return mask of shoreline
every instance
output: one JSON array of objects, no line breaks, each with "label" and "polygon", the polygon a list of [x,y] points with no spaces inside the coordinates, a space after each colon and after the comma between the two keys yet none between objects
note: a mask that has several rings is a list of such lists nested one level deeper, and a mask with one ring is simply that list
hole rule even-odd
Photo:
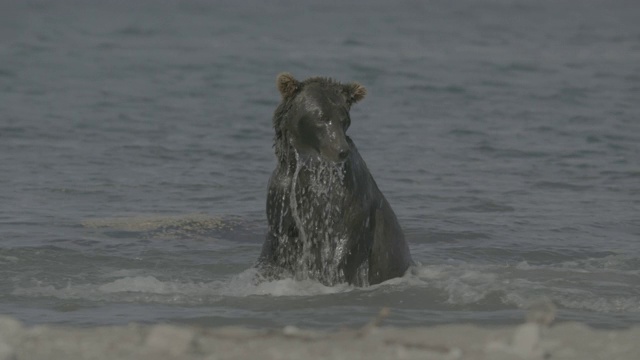
[{"label": "shoreline", "polygon": [[302,359],[544,359],[640,359],[640,326],[613,330],[595,329],[581,323],[569,322],[547,326],[537,322],[527,322],[521,325],[489,327],[465,324],[455,324],[405,328],[380,326],[383,315],[361,328],[333,331],[307,330],[288,325],[281,329],[264,330],[241,327],[203,327],[165,324],[82,327],[51,325],[27,326],[11,317],[0,316],[0,360],[41,359]]}]

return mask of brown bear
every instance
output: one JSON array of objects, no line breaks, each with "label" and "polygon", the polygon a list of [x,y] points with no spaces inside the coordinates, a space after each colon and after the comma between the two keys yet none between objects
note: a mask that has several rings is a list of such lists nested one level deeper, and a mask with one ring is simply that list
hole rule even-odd
[{"label": "brown bear", "polygon": [[408,246],[394,212],[379,189],[353,142],[346,134],[351,122],[349,111],[351,106],[365,97],[366,89],[358,83],[343,84],[327,78],[313,77],[301,82],[286,72],[277,76],[277,86],[282,98],[274,114],[273,121],[275,132],[274,144],[277,164],[268,184],[267,209],[268,233],[257,265],[268,278],[293,277],[297,279],[312,279],[327,285],[346,283],[362,286],[379,283],[388,279],[402,276],[412,263]]}]

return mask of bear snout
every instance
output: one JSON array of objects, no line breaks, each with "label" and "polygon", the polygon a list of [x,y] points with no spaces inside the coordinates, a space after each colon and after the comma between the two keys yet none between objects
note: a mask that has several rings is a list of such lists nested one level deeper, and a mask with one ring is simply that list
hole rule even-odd
[{"label": "bear snout", "polygon": [[350,153],[350,149],[348,148],[344,148],[339,150],[338,155],[339,160],[342,161],[346,160]]},{"label": "bear snout", "polygon": [[320,154],[326,159],[333,162],[343,162],[350,156],[351,150],[349,145],[346,140],[342,141],[334,141],[326,146]]},{"label": "bear snout", "polygon": [[349,156],[351,151],[348,146],[333,146],[331,147],[326,147],[320,151],[320,156],[326,160],[331,162],[338,163],[344,162]]},{"label": "bear snout", "polygon": [[320,138],[320,143],[322,144],[320,147],[320,152],[321,156],[327,160],[334,162],[342,162],[346,160],[349,156],[351,152],[349,144],[346,140],[345,135],[336,131],[326,136]]}]

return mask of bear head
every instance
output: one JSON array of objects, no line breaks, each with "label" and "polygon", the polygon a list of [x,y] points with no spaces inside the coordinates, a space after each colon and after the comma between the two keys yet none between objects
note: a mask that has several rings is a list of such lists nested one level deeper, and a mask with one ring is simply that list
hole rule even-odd
[{"label": "bear head", "polygon": [[355,83],[342,84],[331,79],[320,77],[313,77],[301,82],[288,73],[278,75],[276,83],[282,99],[274,115],[275,140],[276,154],[283,162],[288,156],[290,151],[295,151],[301,156],[308,158],[314,157],[331,162],[342,162],[349,156],[350,146],[347,140],[346,132],[351,122],[349,114],[351,105],[363,99],[366,94],[366,90],[362,85]]}]

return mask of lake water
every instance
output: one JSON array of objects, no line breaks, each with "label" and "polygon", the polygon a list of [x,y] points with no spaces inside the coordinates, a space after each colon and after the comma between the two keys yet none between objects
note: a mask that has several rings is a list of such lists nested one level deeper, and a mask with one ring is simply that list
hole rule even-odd
[{"label": "lake water", "polygon": [[[369,1],[365,4],[345,1],[162,1],[63,1],[2,2],[0,9],[0,313],[31,323],[85,325],[160,322],[267,327],[296,326],[322,328],[363,325],[385,307],[391,308],[386,324],[406,326],[452,323],[504,324],[521,322],[528,304],[546,299],[557,306],[557,320],[579,320],[600,327],[621,327],[640,322],[640,11],[638,1]],[[265,203],[268,178],[275,165],[270,118],[279,100],[274,77],[285,70],[302,79],[316,74],[364,84],[370,94],[353,108],[349,133],[402,224],[417,266],[407,276],[367,288],[327,287],[312,282],[284,280],[254,284],[252,265],[258,257],[266,231]]]}]

